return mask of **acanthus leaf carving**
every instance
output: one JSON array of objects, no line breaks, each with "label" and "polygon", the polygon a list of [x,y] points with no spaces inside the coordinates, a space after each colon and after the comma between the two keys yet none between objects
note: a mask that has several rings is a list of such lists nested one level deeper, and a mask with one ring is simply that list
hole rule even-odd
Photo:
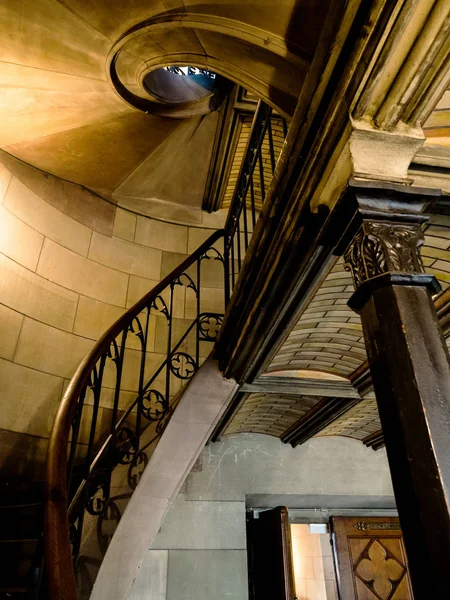
[{"label": "acanthus leaf carving", "polygon": [[363,282],[388,272],[415,273],[425,273],[419,250],[424,241],[423,231],[418,223],[402,224],[386,221],[364,221],[361,227],[344,256],[347,270],[352,272],[355,288],[359,288]]}]

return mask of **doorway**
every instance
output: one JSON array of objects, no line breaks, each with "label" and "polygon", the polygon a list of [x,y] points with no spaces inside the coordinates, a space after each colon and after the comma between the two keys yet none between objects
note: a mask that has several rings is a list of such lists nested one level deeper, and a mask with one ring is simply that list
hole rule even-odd
[{"label": "doorway", "polygon": [[295,593],[298,600],[338,600],[337,587],[329,527],[325,524],[298,524],[294,523],[290,525],[291,533],[292,555],[293,564]]},{"label": "doorway", "polygon": [[273,509],[247,513],[247,539],[249,574],[249,600],[413,600],[403,540],[398,518],[393,516],[324,516],[321,523],[309,522],[294,522],[300,519],[291,519],[287,507],[277,507]]}]

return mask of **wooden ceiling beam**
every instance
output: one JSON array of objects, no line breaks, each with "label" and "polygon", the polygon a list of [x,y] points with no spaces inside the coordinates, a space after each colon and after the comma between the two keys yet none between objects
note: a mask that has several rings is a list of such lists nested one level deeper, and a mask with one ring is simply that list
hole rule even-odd
[{"label": "wooden ceiling beam", "polygon": [[[335,155],[339,155],[348,142],[351,132],[349,117],[353,101],[365,78],[367,69],[380,42],[384,37],[387,25],[397,2],[376,4],[365,2],[339,0],[331,4],[317,51],[301,92],[289,132],[234,292],[216,348],[221,369],[227,377],[232,377],[241,384],[252,380],[266,368],[335,261],[332,247],[319,243],[319,235],[330,210],[326,205],[312,211],[318,189],[322,189],[327,168]],[[344,190],[351,176],[347,169],[338,169],[342,176],[338,189]]]},{"label": "wooden ceiling beam", "polygon": [[381,429],[365,437],[362,441],[367,447],[372,447],[375,451],[385,446],[384,437]]},{"label": "wooden ceiling beam", "polygon": [[[444,4],[426,0],[422,3],[397,1],[375,3],[356,0],[345,2],[332,2],[317,51],[301,92],[295,114],[231,301],[216,349],[222,372],[242,384],[252,381],[265,371],[279,348],[306,308],[336,259],[332,242],[323,235],[328,230],[338,202],[352,181],[379,181],[404,185],[408,183],[408,166],[425,139],[420,127],[443,85],[441,50],[445,46]],[[422,20],[427,11],[433,11],[435,27],[422,31]],[[343,232],[348,223],[334,219],[332,226]],[[425,80],[418,77],[425,65],[427,69]],[[423,3],[428,10],[422,15]]]},{"label": "wooden ceiling beam", "polygon": [[305,442],[314,436],[348,410],[358,403],[360,399],[350,398],[325,398],[319,403],[285,432],[281,437],[281,441],[285,443],[290,443],[293,448]]},{"label": "wooden ceiling beam", "polygon": [[272,393],[288,395],[332,397],[353,398],[360,399],[360,395],[357,390],[353,387],[350,381],[343,381],[300,378],[263,375],[251,383],[244,384],[240,390],[250,393]]}]

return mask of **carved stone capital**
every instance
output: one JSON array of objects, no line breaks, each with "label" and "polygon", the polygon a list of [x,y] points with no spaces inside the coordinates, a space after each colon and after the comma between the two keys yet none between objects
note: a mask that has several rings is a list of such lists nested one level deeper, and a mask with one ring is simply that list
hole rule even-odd
[{"label": "carved stone capital", "polygon": [[419,223],[408,224],[373,220],[364,220],[354,239],[344,255],[347,270],[351,271],[356,289],[360,287],[364,282],[380,275],[393,272],[402,273],[424,274],[424,269],[419,250],[424,241],[423,231]]}]

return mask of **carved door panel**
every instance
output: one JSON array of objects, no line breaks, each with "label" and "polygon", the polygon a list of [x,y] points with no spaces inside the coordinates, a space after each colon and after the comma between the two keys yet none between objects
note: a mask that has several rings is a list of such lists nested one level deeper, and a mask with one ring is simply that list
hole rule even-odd
[{"label": "carved door panel", "polygon": [[340,600],[413,600],[412,590],[408,572],[406,554],[399,522],[397,518],[352,518],[332,517],[331,522],[331,529]]},{"label": "carved door panel", "polygon": [[286,507],[277,507],[277,508],[259,513],[259,518],[250,518],[247,523],[248,560],[250,596],[251,600],[294,600],[295,593],[290,528],[288,517],[288,511]]}]

